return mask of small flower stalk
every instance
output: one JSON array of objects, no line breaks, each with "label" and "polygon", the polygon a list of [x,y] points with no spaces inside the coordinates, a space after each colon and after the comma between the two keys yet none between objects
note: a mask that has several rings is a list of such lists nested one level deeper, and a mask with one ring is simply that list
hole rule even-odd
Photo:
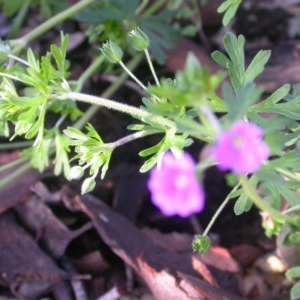
[{"label": "small flower stalk", "polygon": [[149,39],[145,33],[138,27],[137,27],[127,34],[135,50],[136,49],[138,51],[143,51],[147,49],[149,45]]},{"label": "small flower stalk", "polygon": [[177,215],[181,217],[187,217],[194,213],[201,212],[204,208],[205,196],[202,188],[196,177],[195,170],[195,164],[192,158],[189,154],[185,153],[179,158],[175,158],[171,152],[166,152],[163,157],[160,166],[151,170],[148,185],[152,195],[152,202],[161,210],[164,215],[169,216]]},{"label": "small flower stalk", "polygon": [[212,149],[212,155],[214,159],[218,164],[218,168],[223,171],[229,170],[238,175],[244,175],[249,173],[253,173],[259,170],[264,161],[268,159],[270,153],[267,144],[262,140],[263,132],[259,126],[245,121],[239,121],[228,130],[222,133],[221,133]]}]

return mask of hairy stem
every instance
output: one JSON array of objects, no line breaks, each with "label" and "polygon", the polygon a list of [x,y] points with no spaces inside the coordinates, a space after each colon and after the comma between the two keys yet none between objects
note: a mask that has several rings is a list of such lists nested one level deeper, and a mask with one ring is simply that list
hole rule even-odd
[{"label": "hairy stem", "polygon": [[[96,114],[100,107],[96,105],[93,105],[87,109],[83,115],[77,122],[73,124],[73,128],[74,127],[78,129],[82,129],[91,118]],[[103,92],[101,96],[105,98],[108,98],[112,96],[122,85],[127,78],[128,78],[128,73],[124,72],[119,76],[118,80],[111,85]],[[134,58],[128,63],[128,67],[130,70],[134,70],[140,63],[142,61],[143,57],[142,55],[139,55]],[[105,56],[100,56],[103,57]],[[86,71],[87,72],[88,68]]]},{"label": "hairy stem", "polygon": [[174,128],[176,123],[160,116],[155,115],[151,113],[136,107],[125,104],[112,100],[97,96],[74,92],[70,92],[60,95],[55,95],[51,96],[55,99],[62,100],[70,99],[100,106],[117,111],[131,115],[133,117],[145,122],[150,122],[159,126],[164,126],[167,128]]}]

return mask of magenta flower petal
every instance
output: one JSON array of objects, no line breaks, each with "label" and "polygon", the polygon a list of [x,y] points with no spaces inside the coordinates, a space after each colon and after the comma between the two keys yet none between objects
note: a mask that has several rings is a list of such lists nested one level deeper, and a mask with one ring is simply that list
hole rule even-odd
[{"label": "magenta flower petal", "polygon": [[204,207],[204,192],[197,179],[195,173],[195,163],[189,154],[184,153],[182,157],[178,159],[173,156],[170,152],[164,154],[161,165],[162,166],[153,168],[150,173],[150,177],[148,182],[148,186],[152,196],[152,201],[162,212],[166,216],[178,215],[182,217],[186,217],[194,213],[202,211]]},{"label": "magenta flower petal", "polygon": [[262,140],[263,132],[261,128],[254,124],[243,121],[239,121],[228,130],[222,133],[218,138],[216,143],[212,149],[212,156],[218,164],[219,170],[230,170],[239,175],[244,175],[248,173],[252,173],[258,171],[264,161],[268,159],[270,153],[267,144]]}]

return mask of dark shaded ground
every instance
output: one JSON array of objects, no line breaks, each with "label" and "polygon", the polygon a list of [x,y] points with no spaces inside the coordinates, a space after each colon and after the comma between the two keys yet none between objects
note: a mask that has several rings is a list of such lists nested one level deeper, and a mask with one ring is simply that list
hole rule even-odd
[{"label": "dark shaded ground", "polygon": [[[211,236],[213,243],[211,250],[203,257],[190,251],[193,234],[200,233],[229,191],[223,174],[214,169],[206,171],[204,183],[207,200],[205,211],[191,219],[165,218],[151,203],[146,185],[148,175],[137,172],[141,163],[137,155],[140,150],[153,143],[157,137],[152,137],[125,146],[115,152],[110,169],[105,180],[99,181],[92,195],[80,196],[80,182],[68,182],[61,178],[54,177],[51,169],[43,174],[31,171],[0,192],[0,299],[56,299],[63,300],[74,299],[78,300],[93,299],[110,300],[119,299],[288,299],[289,284],[285,281],[283,272],[274,272],[265,263],[275,249],[275,242],[265,237],[261,227],[261,218],[255,209],[239,217],[235,217],[232,210],[233,204],[229,205],[213,227]],[[293,25],[299,9],[298,5],[275,8],[270,1],[250,1],[254,5],[246,6],[239,10],[234,25],[227,29],[246,35],[248,58],[261,49],[273,49],[273,55],[268,67],[258,81],[268,94],[284,83],[296,83],[300,81],[300,66],[297,45],[297,36]],[[169,51],[167,64],[159,69],[160,74],[171,74],[183,67],[187,53],[191,50],[213,73],[219,69],[211,60],[209,54],[213,49],[221,48],[221,18],[208,7],[203,9],[204,31],[193,40],[183,39],[175,50]],[[75,46],[69,53],[72,69],[72,77],[76,79],[89,63],[87,56],[88,44],[82,37],[83,33],[76,22],[70,22],[59,28],[68,32]],[[106,141],[115,140],[125,134],[125,129],[131,119],[102,109],[92,121]],[[99,94],[104,89],[101,76],[95,75],[85,88],[88,93]],[[123,87],[114,98],[129,99],[130,103],[139,103],[141,97],[127,87]],[[36,43],[35,48],[40,49],[54,42],[59,30],[53,30]],[[1,152],[0,157],[1,165],[19,156],[17,152]],[[189,150],[197,160],[203,146],[197,142]],[[212,1],[212,7],[219,1]]]}]

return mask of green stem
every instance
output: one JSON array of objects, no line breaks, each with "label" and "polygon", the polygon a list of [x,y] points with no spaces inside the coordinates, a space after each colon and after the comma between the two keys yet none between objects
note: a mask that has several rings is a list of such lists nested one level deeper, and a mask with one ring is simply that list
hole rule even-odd
[{"label": "green stem", "polygon": [[124,69],[127,74],[128,72],[128,74],[143,90],[147,90],[146,86],[130,71],[122,61],[119,61],[120,66]]},{"label": "green stem", "polygon": [[23,4],[17,14],[16,17],[14,17],[13,23],[7,36],[8,39],[10,39],[17,35],[21,27],[24,22],[25,18],[30,7],[31,1],[32,0],[25,0]]},{"label": "green stem", "polygon": [[160,86],[160,83],[156,74],[155,70],[153,66],[153,64],[150,56],[149,53],[148,49],[146,48],[144,51],[144,52],[146,56],[147,61],[149,65],[150,69],[155,81],[157,86]]},{"label": "green stem", "polygon": [[287,222],[293,224],[293,220],[289,217],[280,213],[280,212],[276,210],[270,206],[258,196],[255,190],[251,185],[248,180],[245,176],[240,176],[240,183],[242,186],[246,194],[261,211],[266,212],[274,219],[278,220],[279,221]]},{"label": "green stem", "polygon": [[0,167],[0,173],[2,173],[23,163],[27,161],[29,159],[22,157],[20,158],[19,158],[11,162],[5,164],[1,166]]},{"label": "green stem", "polygon": [[105,59],[106,58],[102,55],[99,55],[96,60],[84,71],[78,79],[77,81],[77,85],[76,92],[78,92],[82,90],[84,84],[97,70],[101,65]]},{"label": "green stem", "polygon": [[289,178],[290,179],[294,180],[299,182],[300,180],[300,178],[296,175],[292,173],[287,170],[280,168],[275,168],[275,172],[276,171],[281,174]]},{"label": "green stem", "polygon": [[3,144],[0,144],[0,150],[8,150],[15,149],[24,148],[32,146],[33,142],[31,141],[21,141],[19,142],[11,142]]},{"label": "green stem", "polygon": [[142,15],[144,17],[148,16],[152,16],[156,12],[163,6],[167,3],[166,2],[165,0],[162,0],[158,1],[154,1],[149,7]]},{"label": "green stem", "polygon": [[13,60],[17,61],[26,66],[29,67],[30,65],[28,62],[23,59],[20,58],[20,57],[10,54],[9,53],[8,57]]},{"label": "green stem", "polygon": [[14,48],[15,46],[14,52],[17,53],[25,47],[27,46],[27,44],[34,40],[58,24],[69,18],[83,9],[92,4],[96,0],[83,0],[59,13],[46,21],[39,26],[34,29],[24,36],[20,38],[14,40],[10,40]]},{"label": "green stem", "polygon": [[100,106],[117,111],[131,115],[133,117],[143,121],[148,121],[156,124],[159,126],[164,126],[167,128],[174,128],[175,124],[174,122],[141,109],[136,107],[125,104],[112,100],[97,96],[74,92],[70,92],[60,95],[53,95],[53,99],[64,100],[70,99]]},{"label": "green stem", "polygon": [[114,142],[106,144],[109,147],[113,149],[114,149],[125,144],[135,140],[146,136],[151,135],[157,133],[154,131],[150,131],[142,130],[144,131],[139,131],[132,134],[126,136]]},{"label": "green stem", "polygon": [[27,163],[17,169],[17,170],[10,174],[6,177],[0,181],[0,190],[8,185],[14,181],[29,170],[31,169],[31,164],[32,163],[28,162]]},{"label": "green stem", "polygon": [[285,210],[286,211],[281,212],[284,214],[288,214],[293,212],[296,211],[300,210],[300,204],[298,205],[296,205],[290,208]]},{"label": "green stem", "polygon": [[235,192],[240,186],[240,183],[238,183],[231,191],[227,196],[220,206],[219,206],[217,210],[214,214],[209,223],[205,229],[202,235],[204,236],[208,234],[211,228],[220,214],[228,203],[231,198],[231,194]]},{"label": "green stem", "polygon": [[141,13],[145,8],[149,2],[149,0],[143,0],[142,2],[138,7],[135,12],[135,15],[138,16],[141,14]]},{"label": "green stem", "polygon": [[[82,129],[91,118],[96,114],[100,107],[96,105],[93,105],[87,109],[84,113],[82,117],[75,123],[72,126],[78,129]],[[111,85],[103,92],[101,96],[105,98],[108,98],[112,96],[122,85],[128,77],[128,74],[124,71],[119,77],[118,81],[115,82]],[[142,61],[143,57],[142,55],[139,55],[132,59],[128,65],[129,70],[134,70],[140,63]]]}]

